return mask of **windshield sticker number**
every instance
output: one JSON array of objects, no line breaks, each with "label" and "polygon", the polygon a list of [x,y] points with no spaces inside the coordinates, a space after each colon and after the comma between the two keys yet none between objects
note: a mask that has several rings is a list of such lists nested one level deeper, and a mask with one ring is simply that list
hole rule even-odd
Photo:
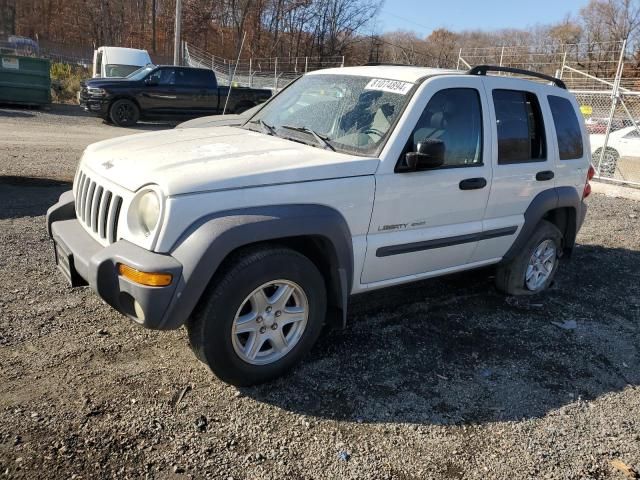
[{"label": "windshield sticker number", "polygon": [[365,90],[376,90],[405,95],[409,92],[413,85],[412,83],[393,80],[379,79],[373,79],[366,85]]}]

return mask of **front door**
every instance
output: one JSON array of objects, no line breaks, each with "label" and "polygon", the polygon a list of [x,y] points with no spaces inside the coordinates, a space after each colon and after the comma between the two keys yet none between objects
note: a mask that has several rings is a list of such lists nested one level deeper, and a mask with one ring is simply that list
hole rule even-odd
[{"label": "front door", "polygon": [[[437,272],[458,268],[468,263],[483,233],[482,223],[491,185],[491,138],[488,126],[487,103],[481,81],[474,77],[459,76],[433,79],[415,94],[419,96],[403,127],[406,131],[405,137],[396,138],[396,142],[406,142],[394,169],[382,169],[376,176],[375,202],[367,242],[366,260],[360,283],[373,287],[404,278],[408,281]],[[416,152],[420,143],[442,142],[444,149],[444,164],[439,167],[421,171],[405,171],[406,152]]]},{"label": "front door", "polygon": [[146,84],[141,90],[139,101],[143,110],[150,116],[154,116],[173,115],[180,107],[181,101],[176,90],[176,69],[173,67],[162,67],[153,71],[147,78]]}]

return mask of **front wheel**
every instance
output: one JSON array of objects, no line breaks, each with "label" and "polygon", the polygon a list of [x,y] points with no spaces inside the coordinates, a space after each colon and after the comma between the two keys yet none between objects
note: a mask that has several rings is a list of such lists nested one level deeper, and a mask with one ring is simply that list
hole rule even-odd
[{"label": "front wheel", "polygon": [[513,295],[529,295],[541,292],[551,284],[559,266],[559,259],[561,255],[562,235],[558,228],[553,224],[545,220],[542,220],[520,253],[508,263],[498,266],[496,274],[496,287],[502,292]]},{"label": "front wheel", "polygon": [[192,348],[198,358],[206,364],[217,377],[226,382],[240,386],[262,383],[282,375],[294,366],[310,349],[320,334],[326,313],[326,294],[323,276],[309,259],[295,251],[283,248],[263,248],[245,252],[233,259],[221,273],[214,278],[187,327]]},{"label": "front wheel", "polygon": [[126,99],[120,99],[113,102],[109,110],[109,117],[113,123],[121,127],[130,127],[135,125],[139,118],[140,113],[136,104],[130,100]]}]

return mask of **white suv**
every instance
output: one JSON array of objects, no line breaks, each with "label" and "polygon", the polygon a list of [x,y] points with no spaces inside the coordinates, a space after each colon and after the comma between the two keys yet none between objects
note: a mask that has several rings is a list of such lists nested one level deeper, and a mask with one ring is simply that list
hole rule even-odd
[{"label": "white suv", "polygon": [[322,70],[303,76],[272,99],[242,125],[143,133],[91,144],[82,156],[73,187],[49,210],[47,220],[59,267],[73,286],[88,285],[114,308],[147,328],[174,329],[186,324],[194,352],[219,378],[234,384],[251,384],[272,379],[293,366],[313,346],[326,320],[344,322],[350,295],[477,267],[497,265],[496,287],[509,294],[534,294],[551,284],[561,255],[570,253],[587,210],[583,201],[590,191],[590,148],[578,105],[560,80],[526,71],[552,82],[547,85],[513,77],[485,75],[491,70],[508,70],[501,67],[477,67],[467,72],[398,66],[368,66]]}]

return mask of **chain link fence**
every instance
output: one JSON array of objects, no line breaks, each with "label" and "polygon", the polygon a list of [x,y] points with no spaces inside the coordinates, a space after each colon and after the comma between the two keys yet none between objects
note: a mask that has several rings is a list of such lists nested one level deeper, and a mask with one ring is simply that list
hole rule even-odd
[{"label": "chain link fence", "polygon": [[208,68],[214,70],[220,84],[229,85],[271,89],[276,92],[301,75],[309,71],[327,68],[344,67],[344,56],[328,57],[288,57],[252,58],[237,62],[212,55],[190,44],[185,43],[183,54],[185,65],[202,68]]},{"label": "chain link fence", "polygon": [[592,162],[597,172],[596,178],[640,187],[640,79],[624,75],[626,42],[605,42],[564,45],[532,46],[509,46],[459,49],[458,68],[462,69],[481,64],[497,65],[536,71],[562,78],[579,103],[590,138]]}]

